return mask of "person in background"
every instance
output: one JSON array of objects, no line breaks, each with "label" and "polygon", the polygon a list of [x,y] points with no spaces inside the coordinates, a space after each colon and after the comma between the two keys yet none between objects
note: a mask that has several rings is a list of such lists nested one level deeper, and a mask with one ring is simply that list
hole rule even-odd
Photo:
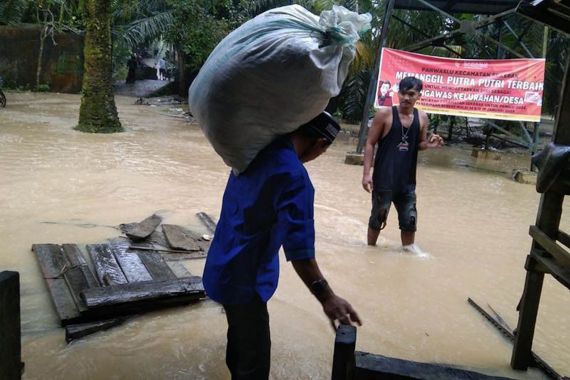
[{"label": "person in background", "polygon": [[126,78],[126,82],[127,84],[131,84],[135,82],[136,78],[136,69],[138,65],[137,62],[137,58],[135,54],[133,53],[127,62],[128,73]]},{"label": "person in background", "polygon": [[164,59],[161,56],[156,62],[155,66],[156,70],[157,80],[164,80],[165,78],[164,74],[165,74],[166,67],[166,63]]},{"label": "person in background", "polygon": [[368,224],[367,243],[372,246],[376,245],[380,232],[386,225],[388,214],[392,203],[396,206],[401,234],[401,240],[404,250],[414,253],[423,253],[415,244],[415,234],[417,227],[416,188],[416,172],[418,151],[427,149],[443,147],[445,141],[439,136],[432,133],[429,137],[427,132],[429,121],[426,113],[413,107],[420,98],[423,85],[422,81],[414,77],[407,77],[400,80],[398,94],[399,106],[381,107],[375,115],[369,130],[364,152],[364,164],[362,182],[363,189],[372,194],[372,209]]},{"label": "person in background", "polygon": [[206,261],[203,277],[204,288],[211,299],[222,304],[228,321],[226,361],[233,380],[268,379],[270,370],[270,350],[271,344],[267,303],[276,290],[279,276],[279,249],[283,247],[286,259],[291,262],[295,271],[321,304],[324,312],[335,328],[337,324],[361,323],[359,316],[348,302],[335,294],[321,272],[315,258],[314,206],[314,188],[303,164],[315,159],[325,152],[332,143],[340,129],[338,123],[328,113],[324,112],[292,133],[276,140],[260,152],[244,172],[237,176],[231,172],[224,193],[221,213]]}]

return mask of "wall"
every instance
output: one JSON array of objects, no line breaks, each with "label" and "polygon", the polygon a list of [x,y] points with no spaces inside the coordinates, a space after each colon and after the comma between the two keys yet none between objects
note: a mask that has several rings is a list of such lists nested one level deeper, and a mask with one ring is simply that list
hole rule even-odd
[{"label": "wall", "polygon": [[[6,87],[18,87],[35,89],[39,49],[40,45],[40,27],[33,25],[19,25],[15,26],[0,26],[0,75],[3,79]],[[49,37],[45,39],[40,84],[47,84],[52,92],[76,93],[80,91],[83,71],[83,36],[71,33],[57,33],[54,37],[56,44]]]}]

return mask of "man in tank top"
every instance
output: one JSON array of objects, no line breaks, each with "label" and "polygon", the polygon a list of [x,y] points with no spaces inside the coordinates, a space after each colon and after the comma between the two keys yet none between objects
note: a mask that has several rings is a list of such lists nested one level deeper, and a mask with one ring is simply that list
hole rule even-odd
[{"label": "man in tank top", "polygon": [[391,107],[381,107],[374,117],[365,146],[362,185],[367,192],[372,193],[372,209],[369,223],[367,239],[368,245],[374,246],[382,229],[386,226],[387,216],[393,202],[397,211],[402,244],[404,249],[416,253],[422,252],[414,245],[417,222],[416,195],[415,193],[417,157],[418,151],[433,148],[438,148],[444,145],[443,139],[436,134],[426,135],[429,121],[425,112],[414,108],[415,103],[420,99],[423,86],[422,81],[414,77],[406,77],[400,81],[398,93],[399,105]]}]

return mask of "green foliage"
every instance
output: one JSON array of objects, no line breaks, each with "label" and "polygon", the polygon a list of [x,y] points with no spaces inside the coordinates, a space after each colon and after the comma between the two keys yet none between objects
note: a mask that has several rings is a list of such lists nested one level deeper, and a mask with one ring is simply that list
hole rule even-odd
[{"label": "green foliage", "polygon": [[345,81],[343,88],[339,97],[339,109],[342,115],[342,118],[350,122],[357,122],[361,120],[363,114],[363,110],[366,99],[366,95],[368,90],[368,84],[370,83],[371,71],[369,70],[361,70],[361,71],[352,76]]},{"label": "green foliage", "polygon": [[37,91],[40,92],[49,92],[50,90],[50,85],[48,84],[41,84],[37,86]]},{"label": "green foliage", "polygon": [[14,24],[22,22],[22,20],[29,5],[30,1],[28,0],[2,0],[0,3],[0,25],[10,24]]},{"label": "green foliage", "polygon": [[239,3],[235,6],[232,2],[225,0],[216,0],[212,1],[202,0],[167,0],[173,11],[173,22],[170,29],[165,35],[165,39],[176,47],[188,57],[187,65],[189,70],[196,70],[202,65],[216,45],[238,24],[243,21],[247,13],[246,7]]}]

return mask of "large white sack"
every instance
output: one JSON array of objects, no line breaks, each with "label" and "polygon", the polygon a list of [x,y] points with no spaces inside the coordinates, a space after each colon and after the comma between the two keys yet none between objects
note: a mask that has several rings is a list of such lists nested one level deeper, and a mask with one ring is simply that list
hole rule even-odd
[{"label": "large white sack", "polygon": [[189,89],[189,104],[191,113],[197,118],[204,133],[224,162],[238,173],[246,169],[257,153],[277,136],[291,132],[323,111],[330,98],[339,94],[349,66],[355,55],[355,46],[360,33],[370,28],[370,14],[360,15],[335,5],[332,10],[323,12],[319,18],[297,4],[270,10],[245,23],[222,40],[210,55]]}]

